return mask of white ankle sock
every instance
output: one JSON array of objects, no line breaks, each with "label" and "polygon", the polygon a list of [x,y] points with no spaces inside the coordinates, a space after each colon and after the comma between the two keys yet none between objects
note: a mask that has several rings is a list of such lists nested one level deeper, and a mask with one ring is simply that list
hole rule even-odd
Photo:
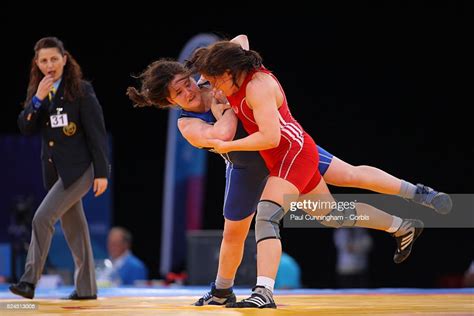
[{"label": "white ankle sock", "polygon": [[256,285],[258,286],[262,286],[266,288],[272,292],[273,293],[274,288],[275,280],[268,277],[262,276],[258,276]]},{"label": "white ankle sock", "polygon": [[397,231],[400,227],[402,223],[402,219],[398,217],[394,216],[392,216],[393,218],[391,226],[386,230],[386,232],[391,233],[393,233]]}]

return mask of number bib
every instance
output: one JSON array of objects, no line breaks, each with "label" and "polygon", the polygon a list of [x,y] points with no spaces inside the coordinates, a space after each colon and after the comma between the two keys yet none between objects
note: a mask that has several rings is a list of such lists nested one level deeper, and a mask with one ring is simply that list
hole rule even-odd
[{"label": "number bib", "polygon": [[58,114],[56,115],[51,115],[50,117],[51,127],[54,128],[63,127],[68,125],[68,119],[67,114]]}]

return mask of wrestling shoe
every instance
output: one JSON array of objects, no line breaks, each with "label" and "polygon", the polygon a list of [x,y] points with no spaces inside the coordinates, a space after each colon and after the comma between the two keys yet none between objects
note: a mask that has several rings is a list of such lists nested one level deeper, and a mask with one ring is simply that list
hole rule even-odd
[{"label": "wrestling shoe", "polygon": [[226,308],[261,308],[259,309],[266,308],[276,308],[276,305],[273,299],[273,295],[271,291],[266,288],[262,286],[257,286],[252,289],[252,293],[250,297],[243,300],[239,302],[235,302],[226,304]]},{"label": "wrestling shoe", "polygon": [[436,191],[429,187],[422,184],[417,184],[417,189],[413,201],[420,204],[434,209],[437,213],[442,214],[447,214],[451,211],[452,207],[452,201],[449,195],[445,193]]},{"label": "wrestling shoe", "polygon": [[236,302],[236,297],[233,292],[233,288],[225,289],[216,289],[214,281],[211,284],[211,290],[192,305],[198,306],[211,305],[224,305],[228,303],[232,303]]},{"label": "wrestling shoe", "polygon": [[399,229],[391,235],[395,238],[397,244],[397,248],[393,258],[394,262],[398,264],[402,262],[407,259],[411,252],[413,245],[415,241],[419,236],[422,233],[424,225],[423,222],[417,219],[404,219]]}]

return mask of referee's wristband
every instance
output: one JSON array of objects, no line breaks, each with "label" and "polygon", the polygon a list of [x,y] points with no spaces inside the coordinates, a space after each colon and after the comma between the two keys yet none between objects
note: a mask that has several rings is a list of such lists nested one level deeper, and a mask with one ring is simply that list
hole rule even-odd
[{"label": "referee's wristband", "polygon": [[33,108],[36,110],[38,110],[40,108],[42,101],[43,100],[40,100],[35,94],[32,99]]}]

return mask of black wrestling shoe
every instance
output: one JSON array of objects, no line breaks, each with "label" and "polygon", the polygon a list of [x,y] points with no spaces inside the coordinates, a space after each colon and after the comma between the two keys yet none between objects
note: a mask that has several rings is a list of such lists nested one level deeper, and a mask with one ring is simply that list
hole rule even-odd
[{"label": "black wrestling shoe", "polygon": [[211,284],[211,290],[192,305],[198,306],[211,305],[224,305],[228,303],[236,303],[236,297],[233,292],[233,288],[225,289],[216,289],[215,283],[213,281]]},{"label": "black wrestling shoe", "polygon": [[273,299],[273,295],[271,291],[266,288],[262,286],[257,286],[252,289],[252,293],[250,297],[243,300],[239,302],[230,303],[226,304],[226,308],[261,308],[259,309],[266,308],[276,308],[276,305]]},{"label": "black wrestling shoe", "polygon": [[395,238],[397,244],[397,248],[393,258],[394,262],[398,264],[402,262],[407,259],[411,252],[413,245],[415,241],[419,236],[422,233],[424,225],[423,222],[417,219],[404,219],[399,229],[391,235]]}]

